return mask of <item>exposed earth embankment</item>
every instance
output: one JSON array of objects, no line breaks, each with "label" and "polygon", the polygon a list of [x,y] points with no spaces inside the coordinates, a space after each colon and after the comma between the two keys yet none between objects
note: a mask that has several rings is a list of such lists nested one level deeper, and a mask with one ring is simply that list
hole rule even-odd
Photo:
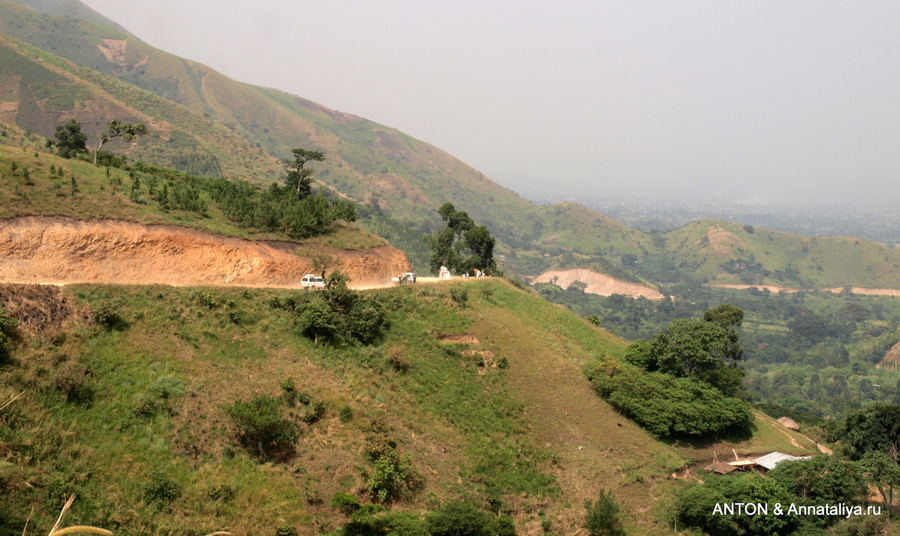
[{"label": "exposed earth embankment", "polygon": [[[58,217],[20,217],[0,221],[0,282],[57,284],[88,283],[261,286],[270,287],[299,287],[302,276],[312,270],[304,245],[290,242],[252,241],[169,225],[149,225],[109,220],[82,221]],[[316,246],[316,252],[331,255],[340,269],[350,277],[353,285],[370,285],[390,280],[391,276],[409,270],[408,260],[402,252],[387,245],[357,250],[346,250],[325,246]]]},{"label": "exposed earth embankment", "polygon": [[[771,285],[739,284],[709,284],[708,286],[714,288],[723,288],[743,290],[755,289],[760,290],[768,290],[775,293],[780,292],[794,293],[800,290],[796,288]],[[876,288],[855,287],[849,287],[850,291],[854,294],[876,296],[885,296],[896,297],[900,296],[900,289]],[[844,291],[846,287],[823,288],[824,291],[834,293],[840,293]]]},{"label": "exposed earth embankment", "polygon": [[573,269],[569,270],[549,270],[534,278],[534,283],[546,283],[557,277],[556,284],[564,289],[576,281],[580,281],[586,284],[585,292],[606,296],[610,296],[614,294],[619,294],[635,298],[642,297],[650,299],[662,299],[663,295],[656,290],[646,286],[619,280],[606,275],[586,269]]}]

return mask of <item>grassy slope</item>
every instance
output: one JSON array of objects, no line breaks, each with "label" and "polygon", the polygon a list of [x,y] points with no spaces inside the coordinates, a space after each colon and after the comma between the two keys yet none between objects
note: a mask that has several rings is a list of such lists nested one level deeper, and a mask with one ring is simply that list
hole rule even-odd
[{"label": "grassy slope", "polygon": [[[277,161],[226,127],[189,110],[183,106],[166,100],[149,92],[86,68],[79,67],[50,53],[7,37],[0,37],[0,72],[7,81],[1,98],[5,101],[19,103],[14,118],[4,115],[5,120],[52,139],[56,126],[74,118],[81,122],[83,131],[89,135],[88,145],[93,147],[100,132],[111,118],[147,124],[150,134],[129,147],[116,141],[108,146],[115,152],[127,152],[134,159],[142,159],[171,167],[181,161],[198,162],[213,170],[210,175],[226,175],[260,181],[271,180],[283,174],[283,168]],[[41,16],[15,4],[10,4],[14,10],[24,10],[23,18]],[[89,29],[97,30],[95,26],[81,23]],[[76,24],[71,20],[66,24]]]},{"label": "grassy slope", "polygon": [[652,247],[652,238],[644,232],[629,227],[590,209],[572,202],[562,202],[540,209],[545,223],[538,240],[543,245],[572,249],[587,254],[601,254],[615,258],[627,253],[639,255]]},{"label": "grassy slope", "polygon": [[[797,270],[801,279],[817,287],[859,286],[873,288],[900,288],[900,252],[869,241],[843,237],[823,238],[812,238],[764,229],[754,229],[751,234],[740,224],[722,221],[704,220],[694,222],[665,234],[667,248],[675,252],[679,265],[721,283],[741,283],[740,278],[723,272],[722,263],[735,259],[753,259],[772,272],[785,270],[789,263]],[[798,281],[788,281],[771,276],[765,282],[776,284],[796,285]],[[709,244],[705,245],[704,235],[709,237]]]},{"label": "grassy slope", "polygon": [[[2,512],[11,531],[21,531],[24,504],[37,503],[33,526],[48,527],[58,505],[52,499],[73,491],[79,497],[68,523],[94,523],[129,531],[185,528],[197,532],[223,528],[241,533],[270,532],[277,525],[294,524],[305,533],[343,522],[326,504],[337,490],[365,494],[362,473],[370,467],[361,455],[366,423],[375,415],[387,416],[402,452],[410,452],[426,486],[398,507],[425,510],[454,497],[501,500],[522,528],[539,528],[538,510],[544,510],[558,533],[571,533],[581,520],[583,499],[593,497],[600,486],[612,489],[629,511],[629,523],[644,533],[662,530],[644,510],[650,497],[666,501],[668,472],[681,465],[680,457],[610,410],[589,389],[576,364],[598,352],[620,353],[623,344],[565,311],[498,281],[470,282],[468,307],[460,309],[444,287],[395,288],[376,293],[391,311],[392,327],[379,347],[328,348],[296,336],[291,314],[266,307],[274,291],[214,291],[217,305],[201,307],[200,290],[153,287],[69,287],[63,292],[85,309],[111,302],[129,326],[121,331],[105,331],[90,323],[76,322],[66,329],[44,329],[33,340],[27,334],[15,355],[17,363],[0,369],[0,398],[26,388],[29,394],[15,405],[16,426],[6,431],[2,441],[14,464],[3,466],[2,478],[14,509]],[[298,443],[296,457],[285,463],[258,464],[236,444],[221,405],[259,393],[278,395],[280,381],[293,377],[300,391],[328,404],[326,418],[307,429]],[[53,387],[61,370],[76,362],[90,367],[93,402],[71,403]],[[144,502],[142,488],[160,469],[178,484],[182,497],[160,513]],[[509,359],[509,369],[477,366],[481,353]],[[209,491],[225,483],[236,492],[232,501],[211,500]],[[475,335],[479,342],[441,342],[440,335]],[[139,412],[149,401],[173,408],[147,416]],[[337,415],[345,405],[353,410],[354,418],[345,424]],[[410,370],[401,373],[390,365],[392,358],[406,361]]]},{"label": "grassy slope", "polygon": [[[136,176],[143,179],[140,196],[144,201],[143,205],[129,199],[131,180],[126,172],[111,168],[109,178],[105,168],[94,167],[90,162],[61,158],[49,153],[38,136],[26,133],[16,127],[0,123],[0,197],[5,201],[0,204],[0,218],[32,215],[69,217],[79,219],[104,218],[150,224],[174,224],[247,239],[268,240],[291,240],[283,233],[260,233],[239,227],[225,218],[212,202],[206,217],[192,212],[161,209],[148,193],[146,175],[137,171]],[[345,249],[356,249],[384,245],[384,240],[361,229],[356,224],[337,224],[329,233],[304,241],[313,244],[322,243]],[[72,194],[71,180],[74,176],[79,193]],[[31,186],[23,175],[27,169]],[[63,177],[58,176],[58,168],[63,170]],[[12,172],[13,162],[18,169]],[[51,166],[57,173],[51,174]]]},{"label": "grassy slope", "polygon": [[[199,534],[222,528],[237,533],[271,533],[276,526],[291,525],[310,535],[346,522],[327,504],[337,490],[365,496],[365,474],[371,467],[362,456],[366,426],[373,416],[385,416],[402,453],[410,453],[426,485],[392,508],[423,511],[462,496],[482,504],[498,500],[516,520],[521,533],[540,531],[541,510],[556,534],[571,534],[580,526],[584,502],[605,487],[622,503],[631,533],[668,533],[661,521],[675,483],[667,477],[689,460],[726,455],[732,446],[743,452],[789,451],[784,436],[765,425],[751,441],[697,447],[659,443],[596,397],[578,369],[586,361],[600,355],[620,356],[625,344],[564,310],[496,279],[372,291],[389,311],[392,326],[378,346],[330,348],[297,336],[292,314],[267,306],[278,291],[77,286],[58,291],[75,306],[69,324],[23,328],[14,363],[0,368],[0,401],[24,390],[28,394],[0,416],[7,421],[0,439],[6,461],[0,463],[0,483],[10,501],[0,507],[2,534],[20,534],[29,507],[36,505],[31,527],[47,530],[64,494],[79,496],[68,523],[92,523],[126,532],[183,530]],[[237,444],[222,406],[260,394],[279,395],[281,381],[292,377],[300,391],[327,405],[324,419],[304,429],[293,459],[261,464]],[[86,383],[93,395],[89,402],[69,402],[57,386],[76,363],[91,370]],[[167,506],[148,504],[144,491],[159,470],[179,488],[180,497]],[[111,304],[126,324],[118,331],[106,331],[84,319],[102,303]],[[451,289],[468,292],[465,308],[452,297]],[[234,499],[215,498],[213,492],[226,485]],[[505,370],[490,365],[503,358],[510,363]],[[463,336],[464,342],[445,341],[447,335]],[[338,418],[350,408],[352,419]]]}]

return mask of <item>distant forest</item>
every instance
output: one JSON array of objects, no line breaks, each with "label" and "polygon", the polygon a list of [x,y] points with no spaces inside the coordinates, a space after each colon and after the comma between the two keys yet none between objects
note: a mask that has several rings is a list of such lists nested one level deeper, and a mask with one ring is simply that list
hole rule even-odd
[{"label": "distant forest", "polygon": [[553,302],[563,304],[608,330],[628,340],[649,339],[658,331],[677,318],[700,318],[707,309],[726,303],[734,304],[747,314],[739,331],[745,354],[740,364],[747,372],[744,383],[754,402],[772,404],[822,417],[838,417],[876,401],[900,405],[900,363],[883,363],[884,355],[900,338],[900,302],[897,298],[861,296],[846,292],[839,294],[823,292],[772,293],[767,291],[719,289],[689,285],[672,285],[660,289],[671,297],[664,300],[633,299],[618,295],[603,297],[583,292],[577,288],[564,289],[552,284],[535,284],[539,294]]}]

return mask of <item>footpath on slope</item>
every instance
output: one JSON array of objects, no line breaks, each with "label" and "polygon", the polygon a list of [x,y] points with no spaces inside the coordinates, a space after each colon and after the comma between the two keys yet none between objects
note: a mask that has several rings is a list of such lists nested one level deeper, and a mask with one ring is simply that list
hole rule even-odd
[{"label": "footpath on slope", "polygon": [[[310,259],[303,256],[305,246],[300,243],[272,241],[253,241],[170,225],[150,225],[110,220],[81,221],[67,218],[30,216],[0,221],[0,282],[38,284],[102,283],[124,284],[209,285],[297,288],[303,275],[312,271]],[[339,263],[339,268],[350,277],[352,286],[375,286],[390,281],[391,277],[410,269],[405,253],[386,245],[358,250],[346,250],[322,245],[321,252],[332,255]]]}]

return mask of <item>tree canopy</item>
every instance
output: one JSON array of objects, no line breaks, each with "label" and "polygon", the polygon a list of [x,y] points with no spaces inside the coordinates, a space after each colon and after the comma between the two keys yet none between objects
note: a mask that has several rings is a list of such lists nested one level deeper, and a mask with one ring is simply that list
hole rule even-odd
[{"label": "tree canopy", "polygon": [[719,389],[730,397],[743,392],[742,383],[744,371],[736,366],[743,358],[744,353],[740,345],[738,329],[743,319],[743,311],[729,303],[705,311],[703,319],[677,319],[655,334],[649,342],[640,339],[633,342],[626,351],[626,361],[651,372],[659,372],[678,377],[696,377]]},{"label": "tree canopy", "polygon": [[285,159],[281,161],[288,169],[288,174],[286,180],[287,187],[294,192],[298,200],[302,200],[310,196],[312,191],[313,175],[313,170],[304,167],[311,160],[320,162],[325,160],[325,152],[304,149],[299,147],[292,150],[293,159]]},{"label": "tree canopy", "polygon": [[[71,119],[63,125],[57,125],[55,135],[56,140],[55,144],[57,151],[57,155],[64,158],[73,158],[79,154],[85,154],[87,150],[86,144],[88,136],[81,131],[81,125],[76,119]],[[52,145],[52,142],[48,142],[48,146]]]},{"label": "tree canopy", "polygon": [[94,154],[94,165],[98,166],[98,156],[104,144],[116,138],[120,138],[125,141],[131,142],[135,140],[138,136],[147,134],[147,127],[142,123],[130,123],[113,119],[107,123],[106,127],[100,134],[100,140]]},{"label": "tree canopy", "polygon": [[466,273],[476,269],[484,271],[496,269],[496,263],[493,257],[493,251],[495,244],[495,240],[485,226],[478,226],[466,211],[457,211],[451,203],[447,202],[437,210],[447,226],[435,235],[424,237],[433,251],[429,263],[431,270],[436,273],[442,265],[459,274]]}]

